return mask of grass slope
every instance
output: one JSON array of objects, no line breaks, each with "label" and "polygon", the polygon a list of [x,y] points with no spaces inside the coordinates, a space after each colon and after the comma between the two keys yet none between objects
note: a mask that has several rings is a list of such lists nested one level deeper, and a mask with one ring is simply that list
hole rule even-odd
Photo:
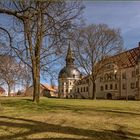
[{"label": "grass slope", "polygon": [[55,99],[41,98],[40,104],[38,105],[32,102],[30,98],[21,98],[16,97],[4,98],[0,97],[0,140],[52,140],[112,140],[136,140],[140,139],[140,101],[122,101],[114,100],[116,101],[100,100],[95,101],[89,100],[59,99]]}]

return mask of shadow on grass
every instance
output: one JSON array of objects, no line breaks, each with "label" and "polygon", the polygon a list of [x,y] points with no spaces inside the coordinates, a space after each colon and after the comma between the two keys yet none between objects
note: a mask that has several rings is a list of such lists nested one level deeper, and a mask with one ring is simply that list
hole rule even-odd
[{"label": "shadow on grass", "polygon": [[[3,127],[9,127],[9,128],[5,130],[8,131],[11,133],[11,132],[10,128],[15,130],[15,127],[18,131],[18,128],[23,130],[16,133],[16,131],[11,135],[7,134],[9,135],[0,136],[0,140],[14,140],[20,138],[28,140],[32,139],[32,138],[28,138],[28,136],[35,134],[39,136],[41,133],[45,133],[52,132],[59,134],[63,134],[68,135],[66,138],[53,138],[53,135],[52,138],[33,138],[35,140],[81,140],[81,138],[82,137],[83,137],[82,139],[91,140],[103,140],[101,139],[108,140],[137,140],[131,136],[140,137],[140,135],[129,133],[130,138],[128,137],[127,136],[128,132],[124,133],[124,134],[119,131],[102,130],[100,131],[94,130],[90,130],[77,128],[66,126],[64,126],[52,124],[45,122],[36,121],[27,119],[10,117],[2,116],[0,116],[0,129],[1,131]],[[72,135],[76,136],[76,138],[69,138],[69,135]],[[28,131],[24,131],[25,128]],[[78,138],[79,135],[80,138]]]},{"label": "shadow on grass", "polygon": [[33,99],[21,99],[23,100],[33,102]]}]

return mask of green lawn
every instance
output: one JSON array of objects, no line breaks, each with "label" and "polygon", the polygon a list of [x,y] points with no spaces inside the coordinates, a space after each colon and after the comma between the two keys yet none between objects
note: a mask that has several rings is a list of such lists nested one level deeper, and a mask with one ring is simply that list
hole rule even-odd
[{"label": "green lawn", "polygon": [[41,98],[39,106],[31,101],[31,98],[15,97],[0,97],[0,140],[32,140],[30,139],[39,140],[99,140],[140,140],[140,101],[124,101],[112,100],[114,101],[108,100],[101,100],[93,101],[93,100],[55,99]]}]

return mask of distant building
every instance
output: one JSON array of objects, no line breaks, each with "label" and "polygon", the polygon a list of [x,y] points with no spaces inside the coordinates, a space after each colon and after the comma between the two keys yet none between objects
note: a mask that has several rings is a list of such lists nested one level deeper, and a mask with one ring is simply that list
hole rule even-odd
[{"label": "distant building", "polygon": [[[96,97],[102,99],[127,99],[125,98],[132,99],[140,99],[140,44],[139,42],[139,46],[130,50],[121,53],[114,56],[108,57],[107,58],[103,60],[103,66],[102,71],[98,74],[96,82]],[[71,64],[73,67],[75,71],[74,65],[73,63],[74,59],[70,54],[69,56],[69,49],[68,52],[66,59],[66,67],[65,67],[60,71],[59,76],[58,83],[59,81],[59,91],[60,97],[69,98],[91,98],[92,96],[92,83],[90,80],[89,75],[86,76],[82,78],[80,76],[80,72],[76,70],[76,73],[73,72],[73,69],[72,70],[73,73],[71,75]],[[71,76],[73,75],[77,75],[75,77]],[[70,68],[69,70],[69,66],[70,64]]]},{"label": "distant building", "polygon": [[[58,96],[57,87],[51,86],[47,84],[40,84],[40,96],[51,97],[57,97]],[[25,96],[33,96],[33,86],[30,86],[25,92]]]},{"label": "distant building", "polygon": [[113,99],[127,99],[125,98],[132,99],[140,99],[140,43],[139,46],[130,50],[126,51],[111,57],[107,58],[102,73],[99,74],[96,83],[96,90],[97,96],[98,98]]},{"label": "distant building", "polygon": [[1,86],[0,89],[0,96],[5,96],[5,91]]},{"label": "distant building", "polygon": [[75,67],[74,62],[74,57],[70,47],[70,45],[69,45],[66,58],[66,66],[63,68],[61,70],[59,74],[58,81],[59,86],[58,87],[58,93],[59,97],[64,98],[69,98],[70,95],[72,99],[72,91],[74,84],[74,82],[80,79],[80,74],[79,70]]}]

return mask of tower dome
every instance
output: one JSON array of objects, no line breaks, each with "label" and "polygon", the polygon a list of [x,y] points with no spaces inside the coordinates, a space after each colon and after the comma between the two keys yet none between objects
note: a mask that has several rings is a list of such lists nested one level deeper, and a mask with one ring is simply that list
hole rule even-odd
[{"label": "tower dome", "polygon": [[74,63],[74,59],[75,60],[73,56],[73,52],[71,50],[70,45],[69,45],[66,58],[65,61],[66,59],[66,66],[62,68],[59,74],[58,78],[80,78],[80,74],[79,70],[75,67]]}]

